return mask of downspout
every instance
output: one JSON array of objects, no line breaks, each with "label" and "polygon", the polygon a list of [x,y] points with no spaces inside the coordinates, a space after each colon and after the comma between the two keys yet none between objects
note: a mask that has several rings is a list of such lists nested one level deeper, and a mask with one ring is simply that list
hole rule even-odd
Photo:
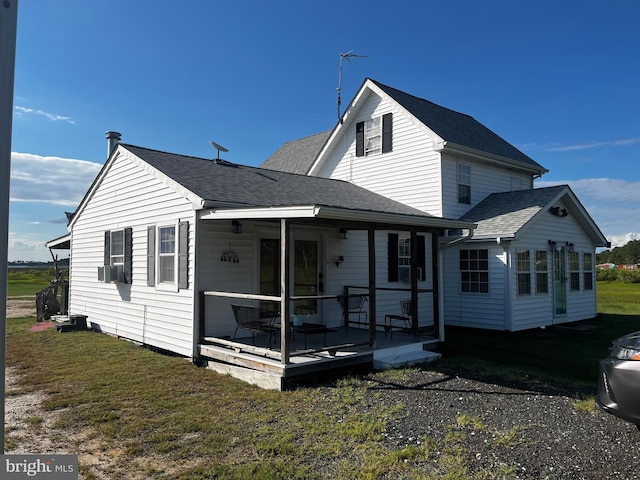
[{"label": "downspout", "polygon": [[[199,231],[200,219],[200,212],[196,211],[193,217],[194,248],[192,254],[193,267],[194,271],[192,307],[193,315],[192,319],[193,325],[193,329],[192,362],[197,365],[200,365],[199,346],[200,342],[204,335],[205,296],[200,294],[199,281],[199,273],[200,269],[198,265],[198,254],[200,246],[200,235]],[[187,258],[187,265],[189,262],[189,258]]]},{"label": "downspout", "polygon": [[445,308],[444,295],[444,264],[443,251],[453,246],[471,239],[473,236],[475,228],[470,228],[466,235],[438,247],[438,263],[439,267],[438,270],[439,284],[438,299],[440,307],[439,310],[439,316],[438,320],[440,328],[439,329],[439,336],[438,341],[442,344],[445,340],[444,330],[445,322],[444,312]]}]

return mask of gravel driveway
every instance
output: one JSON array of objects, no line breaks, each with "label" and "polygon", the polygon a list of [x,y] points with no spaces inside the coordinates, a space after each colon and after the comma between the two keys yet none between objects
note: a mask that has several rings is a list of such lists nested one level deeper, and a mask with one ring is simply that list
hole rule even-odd
[{"label": "gravel driveway", "polygon": [[[634,479],[640,477],[640,433],[635,426],[593,407],[594,391],[576,392],[553,386],[532,387],[532,382],[506,384],[501,378],[482,377],[469,371],[447,374],[415,370],[402,376],[380,374],[372,376],[370,386],[371,402],[383,401],[391,406],[401,401],[407,412],[401,420],[391,423],[386,434],[386,442],[396,449],[421,444],[426,437],[433,439],[433,463],[441,461],[448,449],[463,453],[470,475],[483,470],[494,471],[500,466],[509,467],[509,474],[501,478],[540,479]],[[581,398],[589,401],[577,404]]]}]

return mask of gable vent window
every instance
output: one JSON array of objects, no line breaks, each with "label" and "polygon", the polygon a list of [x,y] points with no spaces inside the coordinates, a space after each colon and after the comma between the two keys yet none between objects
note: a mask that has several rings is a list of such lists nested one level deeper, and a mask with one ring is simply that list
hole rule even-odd
[{"label": "gable vent window", "polygon": [[469,165],[461,164],[457,164],[457,173],[458,195],[458,203],[465,204],[471,204],[471,168]]},{"label": "gable vent window", "polygon": [[386,153],[392,151],[392,113],[381,116],[375,117],[369,120],[356,123],[356,157],[366,156],[382,153]]}]

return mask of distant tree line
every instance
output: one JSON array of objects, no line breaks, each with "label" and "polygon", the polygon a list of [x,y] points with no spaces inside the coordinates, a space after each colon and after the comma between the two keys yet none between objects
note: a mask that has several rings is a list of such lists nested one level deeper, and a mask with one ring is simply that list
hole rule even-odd
[{"label": "distant tree line", "polygon": [[611,250],[604,251],[596,255],[597,262],[598,264],[611,263],[618,265],[631,265],[640,263],[640,240],[634,240],[621,247],[616,247]]}]

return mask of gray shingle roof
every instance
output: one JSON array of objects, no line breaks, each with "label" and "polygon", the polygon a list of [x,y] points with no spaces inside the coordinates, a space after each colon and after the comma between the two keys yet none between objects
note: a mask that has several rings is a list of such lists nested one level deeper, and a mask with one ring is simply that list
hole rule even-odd
[{"label": "gray shingle roof", "polygon": [[151,165],[193,193],[214,205],[246,207],[276,207],[312,205],[349,209],[437,218],[418,210],[347,182],[240,165],[217,163],[211,160],[158,151],[126,144],[121,144],[125,149]]},{"label": "gray shingle roof", "polygon": [[425,125],[446,141],[459,145],[526,163],[541,170],[546,171],[542,166],[469,115],[463,114],[438,105],[427,100],[419,98],[380,83],[372,79],[369,79],[387,94],[412,114]]},{"label": "gray shingle roof", "polygon": [[283,145],[259,166],[263,168],[285,172],[306,174],[309,170],[323,146],[331,134],[330,130],[297,140],[288,142]]},{"label": "gray shingle roof", "polygon": [[529,221],[563,191],[567,189],[566,185],[502,193],[495,193],[490,195],[462,216],[460,220],[473,222],[478,224],[473,237],[502,237],[513,236]]}]

